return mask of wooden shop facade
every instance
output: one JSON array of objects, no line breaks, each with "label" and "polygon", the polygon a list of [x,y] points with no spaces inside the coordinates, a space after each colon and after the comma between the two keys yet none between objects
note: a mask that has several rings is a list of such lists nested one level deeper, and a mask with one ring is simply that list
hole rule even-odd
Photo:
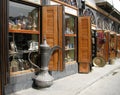
[{"label": "wooden shop facade", "polygon": [[[44,35],[46,38],[48,44],[52,47],[58,44],[62,49],[62,51],[60,50],[55,51],[52,56],[49,63],[49,71],[52,76],[57,79],[73,74],[78,73],[89,73],[93,66],[98,66],[102,67],[107,64],[111,64],[115,58],[120,58],[120,20],[119,16],[120,16],[119,12],[113,10],[109,4],[96,2],[91,3],[90,1],[78,0],[0,0],[0,39],[1,37],[0,44],[0,95],[4,95],[12,93],[20,90],[25,89],[32,87],[33,83],[32,79],[37,71],[37,69],[31,64],[29,60],[30,60],[37,65],[40,66],[38,54],[39,54],[39,47],[42,42]],[[93,1],[95,0],[90,0]]]}]

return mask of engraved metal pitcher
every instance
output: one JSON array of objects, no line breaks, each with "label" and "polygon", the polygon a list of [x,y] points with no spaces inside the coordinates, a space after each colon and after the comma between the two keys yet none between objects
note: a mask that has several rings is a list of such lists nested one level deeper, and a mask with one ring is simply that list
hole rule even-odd
[{"label": "engraved metal pitcher", "polygon": [[50,58],[52,54],[55,50],[60,49],[60,46],[55,46],[51,48],[50,47],[47,43],[46,41],[46,37],[45,39],[44,37],[43,42],[40,46],[40,51],[39,55],[40,59],[40,67],[31,62],[31,60],[29,60],[35,67],[39,68],[39,73],[37,77],[35,79],[35,85],[38,87],[48,87],[52,85],[53,83],[54,78],[48,73],[48,67],[50,59]]}]

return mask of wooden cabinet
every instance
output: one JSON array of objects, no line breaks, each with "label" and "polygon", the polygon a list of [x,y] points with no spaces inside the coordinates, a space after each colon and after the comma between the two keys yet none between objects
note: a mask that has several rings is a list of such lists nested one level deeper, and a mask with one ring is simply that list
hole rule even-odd
[{"label": "wooden cabinet", "polygon": [[31,67],[32,69],[33,67],[30,63],[28,57],[29,53],[34,51],[35,52],[31,54],[30,59],[35,63],[36,63],[35,56],[37,56],[39,47],[40,39],[40,17],[40,6],[35,5],[31,3],[26,3],[23,1],[19,2],[15,1],[9,1],[9,58],[10,70],[10,74],[13,75],[19,74],[31,71]]},{"label": "wooden cabinet", "polygon": [[79,68],[79,72],[84,73],[88,73],[90,70],[90,64],[92,60],[92,53],[91,49],[92,51],[91,46],[91,22],[90,24],[91,21],[89,16],[85,16],[87,17],[79,17],[78,20],[78,56]]}]

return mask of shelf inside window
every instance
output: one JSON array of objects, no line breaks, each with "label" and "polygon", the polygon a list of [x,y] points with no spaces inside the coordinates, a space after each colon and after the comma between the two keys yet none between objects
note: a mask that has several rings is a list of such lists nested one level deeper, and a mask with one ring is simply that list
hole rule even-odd
[{"label": "shelf inside window", "polygon": [[10,29],[9,32],[12,33],[20,33],[33,34],[40,34],[40,32],[35,30],[14,30]]},{"label": "shelf inside window", "polygon": [[64,50],[66,51],[75,50],[75,48],[68,48],[66,49]]},{"label": "shelf inside window", "polygon": [[65,34],[65,36],[72,37],[76,37],[76,34]]},{"label": "shelf inside window", "polygon": [[77,62],[75,61],[68,61],[70,62],[66,62],[66,64],[75,64]]},{"label": "shelf inside window", "polygon": [[30,72],[35,72],[35,69],[31,68],[31,69],[20,71],[14,72],[10,72],[11,77],[12,76],[20,74],[24,74]]}]

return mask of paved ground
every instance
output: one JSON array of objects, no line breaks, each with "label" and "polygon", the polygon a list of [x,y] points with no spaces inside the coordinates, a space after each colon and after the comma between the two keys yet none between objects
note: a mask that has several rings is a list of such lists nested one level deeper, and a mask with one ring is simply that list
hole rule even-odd
[{"label": "paved ground", "polygon": [[79,93],[78,95],[120,95],[120,68],[115,70],[107,76],[99,80],[90,86]]},{"label": "paved ground", "polygon": [[[116,59],[114,64],[110,65],[108,64],[103,67],[93,67],[91,72],[87,74],[79,74],[79,73],[69,76],[56,80],[54,82],[52,86],[48,88],[39,89],[35,89],[31,88],[17,92],[13,94],[10,95],[78,95],[84,90],[90,86],[97,81],[104,77],[108,75],[115,70],[119,68],[120,68],[120,59]],[[91,93],[90,95],[92,95]]]}]

